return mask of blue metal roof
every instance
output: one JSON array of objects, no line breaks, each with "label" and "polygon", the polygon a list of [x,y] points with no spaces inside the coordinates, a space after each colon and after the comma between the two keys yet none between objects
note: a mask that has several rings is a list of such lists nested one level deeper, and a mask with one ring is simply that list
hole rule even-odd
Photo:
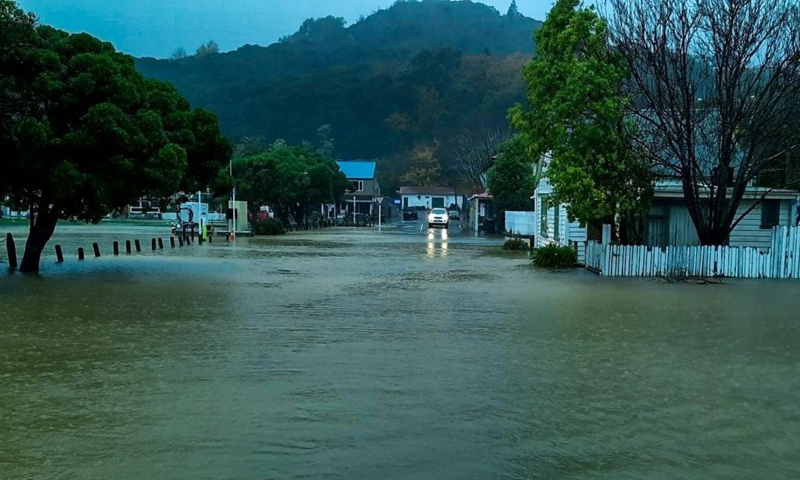
[{"label": "blue metal roof", "polygon": [[348,179],[373,179],[375,176],[376,162],[367,160],[337,160],[336,162],[339,166],[341,171],[345,174]]}]

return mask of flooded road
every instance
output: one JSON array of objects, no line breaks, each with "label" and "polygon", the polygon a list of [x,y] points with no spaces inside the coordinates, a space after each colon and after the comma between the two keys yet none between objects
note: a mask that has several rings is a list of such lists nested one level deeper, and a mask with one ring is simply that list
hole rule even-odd
[{"label": "flooded road", "polygon": [[[531,270],[525,258],[495,255],[497,240],[478,239],[452,229],[447,236],[408,224],[383,231],[338,229],[168,251],[56,264],[47,256],[41,277],[0,276],[0,479],[497,479],[800,479],[800,283],[752,281],[718,285],[666,284],[653,280],[602,279],[584,272],[554,273]],[[108,252],[112,241],[140,238],[146,251],[154,228],[68,227],[60,228],[56,239],[68,252],[97,240]]]}]

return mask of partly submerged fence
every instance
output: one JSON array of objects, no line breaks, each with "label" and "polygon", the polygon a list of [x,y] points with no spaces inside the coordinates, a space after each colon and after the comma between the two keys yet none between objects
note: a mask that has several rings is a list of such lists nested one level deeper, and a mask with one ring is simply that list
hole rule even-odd
[{"label": "partly submerged fence", "polygon": [[610,245],[603,245],[596,242],[589,242],[587,246],[586,267],[604,276],[633,277],[672,276],[696,277],[763,278],[800,278],[800,227],[791,227],[783,226],[774,228],[771,248],[767,252],[751,247],[707,246],[689,246],[657,247]]}]

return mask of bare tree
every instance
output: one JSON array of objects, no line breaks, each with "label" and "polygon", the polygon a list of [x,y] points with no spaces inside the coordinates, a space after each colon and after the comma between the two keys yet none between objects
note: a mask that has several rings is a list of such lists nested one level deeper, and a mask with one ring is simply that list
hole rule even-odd
[{"label": "bare tree", "polygon": [[183,47],[179,47],[171,54],[170,59],[171,61],[175,61],[187,58],[188,57],[188,53],[186,51]]},{"label": "bare tree", "polygon": [[490,166],[499,152],[501,144],[510,138],[510,132],[506,129],[491,127],[481,127],[465,130],[453,138],[450,148],[450,155],[457,172],[474,186],[485,190],[486,186],[483,175]]},{"label": "bare tree", "polygon": [[[640,129],[639,142],[651,159],[655,173],[681,182],[688,209],[702,244],[714,245],[727,243],[731,232],[748,212],[740,212],[739,207],[747,188],[782,163],[778,161],[799,148],[796,136],[785,136],[785,131],[797,131],[800,123],[800,9],[795,0],[609,0],[608,20],[613,44],[628,61],[631,74],[630,90],[632,115]],[[759,198],[765,198],[766,187]]]}]

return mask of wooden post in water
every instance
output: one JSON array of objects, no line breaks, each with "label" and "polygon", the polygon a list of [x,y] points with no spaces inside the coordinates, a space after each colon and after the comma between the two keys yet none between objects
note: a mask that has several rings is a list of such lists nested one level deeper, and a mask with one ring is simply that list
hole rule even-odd
[{"label": "wooden post in water", "polygon": [[58,245],[55,246],[55,250],[57,258],[57,263],[63,263],[64,261],[63,251],[61,245],[56,244]]},{"label": "wooden post in water", "polygon": [[151,241],[151,248],[154,252],[157,248],[157,242],[155,238],[152,238]]},{"label": "wooden post in water", "polygon": [[141,246],[141,244],[139,240],[137,239],[135,239],[135,244],[136,252],[139,253],[142,251]]},{"label": "wooden post in water", "polygon": [[130,240],[126,240],[126,254],[130,255],[132,252],[131,242]]},{"label": "wooden post in water", "polygon": [[164,246],[163,239],[159,238],[158,237],[158,241],[157,239],[159,250],[163,250],[164,248]]},{"label": "wooden post in water", "polygon": [[119,243],[118,241],[114,241],[113,244],[113,254],[116,256],[120,255],[119,254]]},{"label": "wooden post in water", "polygon": [[170,242],[171,248],[175,248],[176,244],[175,237],[170,237]]},{"label": "wooden post in water", "polygon": [[83,247],[79,247],[78,250],[78,260],[83,261],[85,258],[85,253]]},{"label": "wooden post in water", "polygon": [[18,265],[17,260],[17,256],[15,243],[12,234],[8,233],[6,236],[6,245],[10,270],[16,270]]},{"label": "wooden post in water", "polygon": [[94,243],[93,246],[93,251],[96,258],[102,257],[101,256],[100,248],[98,243]]}]

